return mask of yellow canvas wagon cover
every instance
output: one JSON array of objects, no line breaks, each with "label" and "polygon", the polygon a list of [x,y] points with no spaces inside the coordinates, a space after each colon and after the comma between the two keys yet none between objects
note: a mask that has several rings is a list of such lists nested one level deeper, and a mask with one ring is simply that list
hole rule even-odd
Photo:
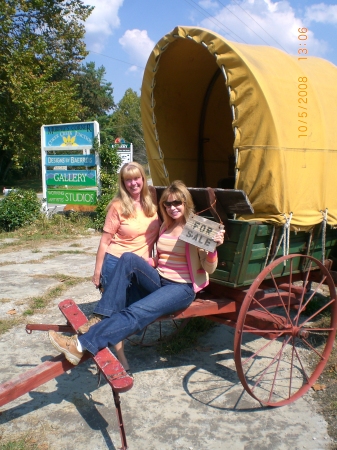
[{"label": "yellow canvas wagon cover", "polygon": [[[325,213],[329,224],[337,226],[337,67],[323,59],[302,55],[292,56],[275,48],[229,42],[219,35],[206,29],[186,27],[177,27],[159,41],[150,55],[143,78],[141,101],[143,127],[152,179],[155,185],[166,185],[174,179],[181,179],[189,186],[229,187],[232,181],[234,187],[245,191],[255,210],[253,219],[282,224],[291,214],[291,227],[297,229],[304,229],[321,222]],[[251,220],[252,216],[239,218]],[[310,39],[307,44],[310,53]]]}]

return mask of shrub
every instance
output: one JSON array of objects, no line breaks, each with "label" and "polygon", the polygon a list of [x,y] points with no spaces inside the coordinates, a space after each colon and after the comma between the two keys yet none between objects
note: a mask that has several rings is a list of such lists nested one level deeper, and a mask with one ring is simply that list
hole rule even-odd
[{"label": "shrub", "polygon": [[18,189],[10,192],[0,203],[0,228],[4,231],[11,231],[32,223],[39,218],[41,209],[41,204],[35,192],[31,190],[26,190]]},{"label": "shrub", "polygon": [[101,195],[98,200],[96,210],[95,209],[96,216],[94,220],[94,225],[97,230],[101,230],[104,224],[107,211],[106,208],[109,203],[116,194],[118,185],[118,175],[117,171],[121,163],[121,159],[117,153],[117,150],[110,145],[112,144],[105,143],[98,147],[97,140],[94,147],[96,151],[99,153],[101,161],[101,171],[100,175],[101,181]]},{"label": "shrub", "polygon": [[95,211],[96,215],[94,219],[94,226],[96,230],[102,230],[104,225],[107,212],[107,210],[106,209],[109,203],[112,199],[114,197],[115,191],[111,191],[111,193],[103,193],[99,198],[97,202],[97,206]]}]

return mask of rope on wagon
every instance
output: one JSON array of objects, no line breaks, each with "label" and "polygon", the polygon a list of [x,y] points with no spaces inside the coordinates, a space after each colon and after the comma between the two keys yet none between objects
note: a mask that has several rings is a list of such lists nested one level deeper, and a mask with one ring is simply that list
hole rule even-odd
[{"label": "rope on wagon", "polygon": [[[273,262],[278,252],[282,242],[283,242],[283,256],[287,255],[289,254],[290,240],[290,225],[293,214],[291,211],[288,218],[287,218],[286,214],[282,214],[285,218],[286,221],[283,227],[283,232],[275,252],[273,257],[271,261],[269,262]],[[283,265],[286,265],[286,261],[284,261]]]},{"label": "rope on wagon", "polygon": [[326,208],[325,211],[319,211],[321,212],[323,217],[322,230],[322,263],[324,264],[325,259],[326,241],[326,234],[327,220],[328,208]]},{"label": "rope on wagon", "polygon": [[[283,256],[284,256],[289,254],[290,240],[290,225],[293,214],[291,211],[288,218],[287,218],[286,214],[282,214],[285,218],[285,223],[283,226],[283,232],[281,236],[276,249],[270,262],[268,263],[272,263],[277,255],[279,250],[282,243],[283,241]],[[266,259],[265,266],[266,266],[268,259],[272,241],[274,236],[275,231],[275,227],[274,227],[270,244],[267,257]],[[284,261],[284,265],[286,265],[286,261]]]},{"label": "rope on wagon", "polygon": [[216,203],[216,198],[212,204],[211,202],[211,205],[207,208],[201,211],[194,213],[197,215],[199,215],[204,212],[208,210],[213,209],[217,216],[218,216],[219,222],[222,226],[223,224],[223,223],[218,213],[217,212],[215,207]]},{"label": "rope on wagon", "polygon": [[[291,211],[288,218],[287,218],[286,214],[281,214],[285,217],[286,221],[284,225],[284,230],[283,249],[283,256],[289,255],[290,239],[290,225],[293,214]],[[287,263],[285,262],[284,262],[285,264]]]}]

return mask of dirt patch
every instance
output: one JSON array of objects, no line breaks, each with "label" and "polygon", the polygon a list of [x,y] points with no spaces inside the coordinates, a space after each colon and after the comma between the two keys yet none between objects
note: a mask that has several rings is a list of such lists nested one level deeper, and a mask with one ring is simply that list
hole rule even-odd
[{"label": "dirt patch", "polygon": [[322,390],[316,391],[314,397],[320,406],[321,411],[328,424],[328,432],[333,441],[331,445],[331,450],[337,450],[337,345],[335,340],[335,344],[327,365],[323,373],[319,378],[317,382],[324,388]]},{"label": "dirt patch", "polygon": [[[330,450],[337,450],[337,337],[336,337],[332,351],[329,357],[329,360],[321,375],[317,380],[313,388],[314,391],[313,398],[318,404],[321,412],[328,424],[328,432],[331,439]],[[321,308],[324,303],[330,299],[327,286],[322,286],[318,291],[315,298],[316,300],[316,309]],[[326,326],[330,324],[331,316],[328,312],[328,314],[317,316],[317,321],[312,325],[317,327]],[[314,357],[309,363],[314,364],[318,364]],[[315,290],[316,286],[314,282],[312,288]],[[317,342],[313,342],[313,345],[320,344]],[[322,341],[321,350],[324,344]]]}]

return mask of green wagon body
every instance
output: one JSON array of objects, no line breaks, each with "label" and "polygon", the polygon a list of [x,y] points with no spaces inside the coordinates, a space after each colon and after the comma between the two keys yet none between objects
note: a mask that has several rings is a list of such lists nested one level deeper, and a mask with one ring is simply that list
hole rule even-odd
[{"label": "green wagon body", "polygon": [[[229,238],[218,250],[218,255],[219,261],[217,269],[211,276],[211,280],[216,283],[226,286],[233,287],[245,287],[251,285],[264,268],[272,259],[276,259],[283,256],[283,244],[282,242],[274,258],[272,245],[271,244],[274,226],[257,222],[246,222],[235,220],[229,220],[226,227]],[[311,233],[302,231],[298,232],[290,231],[289,254],[297,254],[310,255],[321,261],[323,254],[322,248],[324,235],[322,240],[322,225],[315,226]],[[325,259],[330,259],[336,263],[337,261],[337,229],[328,227],[325,236]],[[283,230],[282,227],[276,227],[274,240],[278,243],[282,235]],[[287,275],[289,272],[288,267],[283,271],[281,266],[279,269],[279,276]],[[293,268],[293,272],[298,270],[295,259]]]}]

